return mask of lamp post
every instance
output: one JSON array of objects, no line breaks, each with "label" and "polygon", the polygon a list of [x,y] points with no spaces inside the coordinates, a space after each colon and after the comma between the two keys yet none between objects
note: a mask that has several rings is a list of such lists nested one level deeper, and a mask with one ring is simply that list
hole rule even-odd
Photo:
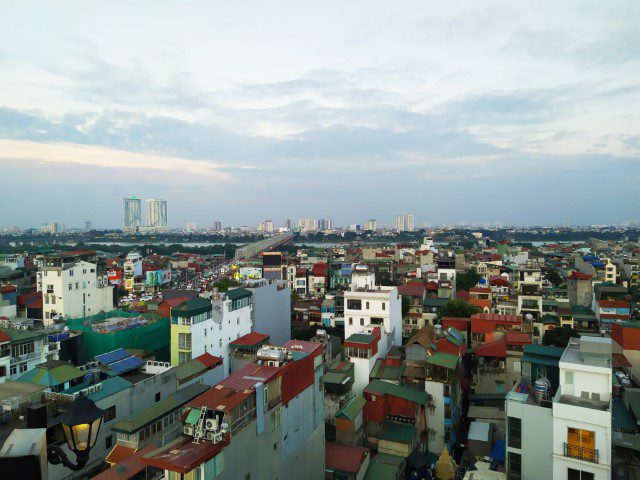
[{"label": "lamp post", "polygon": [[65,435],[68,446],[73,451],[76,456],[76,463],[75,464],[69,459],[64,451],[60,446],[52,445],[47,447],[47,454],[49,463],[56,465],[61,463],[68,468],[74,470],[81,470],[86,464],[89,458],[89,453],[95,444],[101,424],[103,419],[104,411],[95,405],[93,401],[86,397],[82,397],[69,404],[67,411],[63,416],[61,422],[62,428]]}]

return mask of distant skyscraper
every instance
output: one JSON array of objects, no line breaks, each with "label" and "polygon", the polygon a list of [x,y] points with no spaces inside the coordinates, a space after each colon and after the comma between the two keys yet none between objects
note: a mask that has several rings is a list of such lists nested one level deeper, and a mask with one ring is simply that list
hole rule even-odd
[{"label": "distant skyscraper", "polygon": [[330,219],[318,219],[317,224],[317,229],[320,230],[328,230],[332,229],[332,220]]},{"label": "distant skyscraper", "polygon": [[293,227],[292,220],[288,218],[285,218],[283,223],[283,227],[289,230],[292,230],[292,225]]},{"label": "distant skyscraper", "polygon": [[263,231],[268,232],[270,232],[269,233],[274,231],[274,224],[273,220],[265,220],[263,224]]},{"label": "distant skyscraper", "polygon": [[123,219],[123,231],[126,233],[136,233],[139,229],[141,225],[141,211],[142,213],[141,199],[134,196],[130,198],[123,198],[123,206],[124,210]]},{"label": "distant skyscraper", "polygon": [[167,203],[165,200],[155,199],[149,199],[147,202],[147,228],[159,231],[167,231]]},{"label": "distant skyscraper", "polygon": [[212,230],[216,232],[218,232],[222,231],[222,223],[219,221],[214,221],[213,224]]},{"label": "distant skyscraper", "polygon": [[303,231],[313,231],[317,230],[317,226],[316,221],[315,219],[299,219],[298,224],[299,228]]},{"label": "distant skyscraper", "polygon": [[91,231],[92,229],[92,225],[91,221],[85,221],[83,230],[85,233]]},{"label": "distant skyscraper", "polygon": [[197,231],[198,227],[197,223],[187,223],[185,227],[185,231],[188,232],[193,232]]},{"label": "distant skyscraper", "polygon": [[414,216],[411,214],[407,214],[405,215],[397,215],[395,218],[395,229],[399,231],[413,231],[414,227]]},{"label": "distant skyscraper", "polygon": [[366,230],[375,231],[377,228],[377,223],[375,219],[371,219],[367,221],[366,226]]}]

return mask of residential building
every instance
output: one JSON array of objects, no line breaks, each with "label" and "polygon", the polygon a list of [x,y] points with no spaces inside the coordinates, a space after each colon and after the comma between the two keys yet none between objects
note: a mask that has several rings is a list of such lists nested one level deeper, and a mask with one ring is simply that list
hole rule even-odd
[{"label": "residential building", "polygon": [[538,323],[542,315],[542,277],[541,270],[536,262],[528,262],[527,264],[519,266],[517,274],[518,275],[517,286],[518,298],[517,315],[523,316],[528,323]]},{"label": "residential building", "polygon": [[[571,339],[559,360],[556,380],[555,361],[543,360],[553,354],[548,347],[531,346],[525,347],[523,359],[523,375],[525,364],[531,365],[531,369],[507,396],[506,404],[507,422],[507,466],[509,478],[551,478],[563,480],[584,479],[602,480],[611,478],[611,413],[612,391],[611,338],[606,338],[582,336],[578,339]],[[528,357],[531,350],[534,358]]]},{"label": "residential building", "polygon": [[397,215],[395,218],[395,229],[399,231],[414,231],[414,216],[411,214],[406,214],[404,215]]},{"label": "residential building", "polygon": [[36,365],[52,360],[59,360],[60,342],[48,339],[51,331],[41,329],[33,329],[11,328],[6,321],[0,328],[0,383],[9,380],[14,380],[29,371],[34,369]]},{"label": "residential building", "polygon": [[123,231],[126,233],[137,233],[141,226],[142,205],[141,200],[134,196],[130,198],[123,198]]},{"label": "residential building", "polygon": [[166,231],[168,227],[167,216],[167,201],[158,199],[147,199],[147,210],[146,214],[147,224],[147,228],[154,231],[160,231],[158,232]]},{"label": "residential building", "polygon": [[247,365],[188,403],[184,423],[183,436],[163,447],[141,457],[144,464],[164,470],[165,478],[215,478],[221,480],[243,478],[271,480],[275,478],[299,478],[324,479],[324,435],[321,345],[310,342],[292,341],[281,347],[264,346],[258,356],[264,363]]},{"label": "residential building", "polygon": [[241,287],[216,295],[210,300],[199,297],[185,302],[178,306],[171,309],[172,322],[171,329],[171,364],[175,366],[183,363],[205,353],[209,353],[223,359],[223,365],[226,376],[229,371],[229,363],[230,343],[244,335],[249,334],[252,328],[252,315],[251,292]]},{"label": "residential building", "polygon": [[[38,291],[42,291],[43,307],[43,318],[45,325],[51,325],[56,319],[80,318],[111,310],[114,304],[114,288],[110,285],[104,266],[96,261],[94,252],[68,252],[48,256],[41,259],[37,275],[37,281]],[[88,261],[84,258],[92,258],[93,254],[93,261]]]}]

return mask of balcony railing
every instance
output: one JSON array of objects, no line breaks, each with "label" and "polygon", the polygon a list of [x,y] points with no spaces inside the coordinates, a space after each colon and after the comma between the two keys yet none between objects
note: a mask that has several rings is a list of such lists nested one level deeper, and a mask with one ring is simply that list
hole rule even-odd
[{"label": "balcony railing", "polygon": [[576,445],[564,443],[564,456],[569,458],[573,458],[594,463],[598,463],[598,459],[599,455],[597,449],[592,449]]}]

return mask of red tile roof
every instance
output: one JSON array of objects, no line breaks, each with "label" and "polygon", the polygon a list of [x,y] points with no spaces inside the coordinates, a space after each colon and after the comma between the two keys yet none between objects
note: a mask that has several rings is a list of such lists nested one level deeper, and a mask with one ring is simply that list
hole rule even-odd
[{"label": "red tile roof", "polygon": [[16,291],[16,287],[12,285],[3,285],[1,286],[0,287],[0,293],[11,293]]},{"label": "red tile roof", "polygon": [[223,364],[223,359],[219,357],[214,356],[209,353],[205,353],[195,358],[206,367],[209,368]]},{"label": "red tile roof", "polygon": [[523,346],[532,343],[532,338],[531,334],[519,332],[506,332],[505,338],[506,340],[506,344],[512,346]]},{"label": "red tile roof", "polygon": [[360,471],[361,467],[370,451],[368,448],[348,445],[342,445],[328,441],[325,446],[326,454],[326,467],[346,472],[350,472],[356,474]]},{"label": "red tile roof", "polygon": [[505,339],[499,339],[494,341],[479,345],[474,348],[474,356],[491,357],[506,357],[506,343]]},{"label": "red tile roof", "polygon": [[132,447],[128,447],[118,444],[109,452],[109,453],[105,459],[106,462],[113,466],[114,465],[119,463],[135,453],[136,449]]},{"label": "red tile roof", "polygon": [[630,308],[630,303],[624,300],[600,300],[598,305],[602,308]]},{"label": "red tile roof", "polygon": [[[211,409],[218,409],[226,411],[229,411],[246,399],[250,397],[252,392],[234,391],[236,390],[218,384],[200,395],[191,401],[187,406],[194,407],[199,407],[206,406]],[[224,380],[227,381],[231,376]],[[255,380],[253,384],[258,383]]]},{"label": "red tile roof", "polygon": [[400,295],[406,296],[417,297],[423,297],[425,290],[425,286],[418,284],[409,284],[403,285],[398,287],[398,291]]},{"label": "red tile roof", "polygon": [[10,337],[2,331],[0,331],[0,343],[10,342],[11,341],[11,337]]},{"label": "red tile roof", "polygon": [[236,345],[253,346],[258,344],[266,340],[267,342],[270,338],[270,335],[263,334],[256,332],[252,332],[245,335],[231,342]]},{"label": "red tile roof", "polygon": [[144,463],[164,470],[168,470],[184,474],[188,473],[198,466],[208,461],[222,451],[230,442],[230,434],[227,433],[224,440],[216,444],[210,442],[194,443],[192,437],[183,437],[175,442],[169,444],[158,452],[141,459]]},{"label": "red tile roof", "polygon": [[579,280],[588,280],[592,278],[592,275],[576,271],[573,271],[568,277],[568,279]]},{"label": "red tile roof", "polygon": [[438,290],[439,286],[440,285],[436,282],[430,281],[431,282],[427,282],[425,286],[426,290]]},{"label": "red tile roof", "polygon": [[[145,470],[146,466],[142,459],[143,455],[150,453],[157,447],[153,444],[151,444],[144,447],[138,451],[122,459],[114,466],[91,478],[94,480],[128,480],[133,478],[141,472]],[[119,447],[126,448],[117,445],[114,449]]]},{"label": "red tile roof", "polygon": [[470,298],[469,292],[464,290],[457,290],[456,293],[456,298],[464,300],[468,302]]},{"label": "red tile roof", "polygon": [[280,367],[276,367],[263,365],[253,364],[246,365],[239,370],[228,376],[219,383],[221,386],[239,391],[250,389],[254,387],[258,382],[267,383],[276,377],[277,377],[280,372]]},{"label": "red tile roof", "polygon": [[473,287],[468,291],[471,293],[491,293],[491,289],[487,287]]}]

